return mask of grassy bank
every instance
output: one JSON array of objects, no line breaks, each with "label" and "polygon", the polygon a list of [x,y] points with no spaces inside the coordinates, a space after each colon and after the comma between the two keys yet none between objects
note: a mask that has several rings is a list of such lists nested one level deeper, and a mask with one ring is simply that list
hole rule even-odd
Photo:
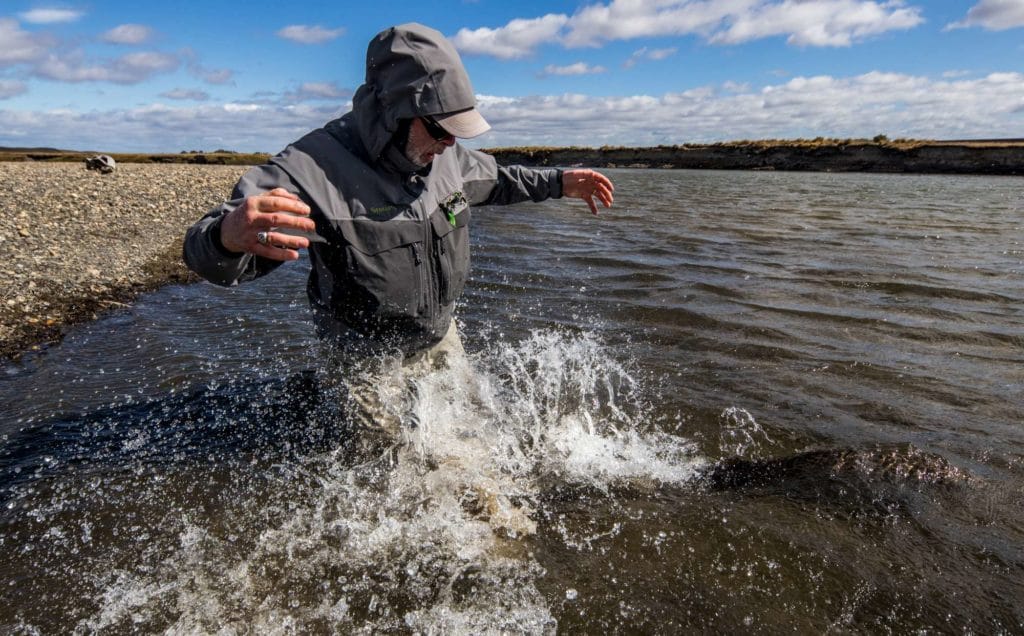
[{"label": "grassy bank", "polygon": [[1024,175],[1024,140],[962,141],[932,141],[901,139],[892,140],[879,136],[871,140],[857,139],[770,140],[646,147],[642,148],[604,146],[599,148],[570,147],[566,148],[515,147],[488,150],[500,163],[536,166],[581,166],[603,168],[636,168],[799,171],[944,174]]},{"label": "grassy bank", "polygon": [[[1024,139],[980,140],[946,140],[892,139],[880,134],[872,139],[836,139],[832,138],[748,140],[707,144],[662,145],[650,147],[605,146],[599,147],[509,147],[485,149],[502,163],[535,166],[584,166],[600,168],[629,168],[777,170],[846,172],[1024,175]],[[245,153],[217,150],[212,152],[148,153],[109,153],[118,163],[215,165],[244,166],[264,163],[270,155],[263,153]],[[81,162],[95,153],[43,148],[0,148],[0,161],[61,162]]]},{"label": "grassy bank", "polygon": [[[264,164],[271,155],[264,153],[239,153],[224,151],[212,152],[152,153],[106,153],[119,163],[154,164],[183,164],[245,166]],[[42,149],[0,149],[0,161],[73,162],[84,162],[87,157],[101,153]]]}]

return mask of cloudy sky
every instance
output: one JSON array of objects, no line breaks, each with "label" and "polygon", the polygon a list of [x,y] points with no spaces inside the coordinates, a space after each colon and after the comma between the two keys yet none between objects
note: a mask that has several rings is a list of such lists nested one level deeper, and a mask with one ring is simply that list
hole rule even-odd
[{"label": "cloudy sky", "polygon": [[149,2],[105,0],[53,3],[5,0],[0,5],[0,146],[44,146],[111,151],[175,152],[189,149],[275,152],[307,131],[350,109],[350,96],[362,79],[366,42],[384,27],[408,21],[423,22],[445,33],[460,49],[492,131],[469,145],[646,145],[750,139],[875,136],[945,139],[1024,137],[1024,0],[605,0],[572,2],[475,0],[362,2],[194,1]]}]

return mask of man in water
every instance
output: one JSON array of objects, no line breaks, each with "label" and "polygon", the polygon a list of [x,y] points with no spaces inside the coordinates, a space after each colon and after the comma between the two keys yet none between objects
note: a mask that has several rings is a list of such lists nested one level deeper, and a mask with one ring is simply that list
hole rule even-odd
[{"label": "man in water", "polygon": [[183,257],[191,269],[213,283],[230,286],[264,275],[286,261],[298,259],[298,249],[308,248],[312,265],[307,291],[318,335],[330,345],[357,411],[352,415],[366,426],[383,426],[379,402],[364,362],[397,352],[405,365],[433,363],[462,347],[451,315],[465,285],[469,268],[470,205],[500,205],[568,196],[584,199],[596,215],[596,200],[610,208],[613,188],[608,178],[591,170],[531,169],[519,166],[499,167],[492,156],[457,145],[456,138],[474,138],[491,128],[476,109],[475,95],[456,50],[438,31],[413,23],[381,31],[368,45],[365,82],[353,97],[352,111],[299,139],[264,165],[250,169],[235,186],[231,200],[216,207],[187,231]]}]

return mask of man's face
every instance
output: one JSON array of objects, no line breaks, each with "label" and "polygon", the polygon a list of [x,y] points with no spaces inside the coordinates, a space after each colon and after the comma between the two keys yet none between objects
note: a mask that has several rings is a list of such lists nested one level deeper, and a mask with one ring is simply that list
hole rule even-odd
[{"label": "man's face", "polygon": [[443,153],[446,148],[455,144],[455,138],[450,135],[441,140],[434,139],[427,130],[420,118],[414,118],[410,127],[409,136],[405,151],[407,158],[419,167],[424,167],[430,164],[434,157]]}]

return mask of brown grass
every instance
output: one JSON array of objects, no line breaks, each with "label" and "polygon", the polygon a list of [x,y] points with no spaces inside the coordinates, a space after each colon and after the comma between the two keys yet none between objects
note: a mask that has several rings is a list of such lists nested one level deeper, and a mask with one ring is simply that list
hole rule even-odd
[{"label": "brown grass", "polygon": [[738,140],[725,142],[703,143],[690,143],[675,145],[661,145],[650,147],[602,146],[598,148],[573,146],[569,147],[503,147],[486,149],[487,152],[523,153],[530,154],[541,152],[566,151],[596,151],[607,152],[650,149],[665,151],[670,150],[713,148],[754,148],[758,149],[777,148],[811,148],[853,146],[876,146],[906,150],[926,146],[958,146],[976,148],[1024,147],[1024,139],[963,141],[959,140],[929,140],[898,138],[890,140],[882,134],[872,139],[862,138],[833,138],[819,137],[812,139],[797,138],[793,139]]},{"label": "brown grass", "polygon": [[[203,152],[186,152],[177,154],[163,153],[106,153],[119,163],[180,163],[189,164],[236,165],[243,166],[264,164],[271,156],[265,153]],[[84,162],[86,158],[95,154],[79,152],[0,150],[0,161],[35,161],[58,162]]]},{"label": "brown grass", "polygon": [[[612,146],[605,145],[598,148],[574,146],[526,146],[487,148],[486,152],[520,153],[528,155],[567,151],[598,151],[605,152],[652,149],[664,151],[669,150],[690,150],[706,148],[746,148],[762,150],[769,148],[810,148],[856,146],[875,146],[905,150],[926,146],[957,146],[975,148],[991,148],[1024,147],[1024,139],[986,140],[929,140],[898,138],[890,139],[884,135],[879,135],[872,139],[860,138],[838,138],[738,140],[725,142],[703,143],[689,143],[648,147]],[[211,152],[149,153],[108,153],[116,162],[133,163],[171,163],[227,165],[257,165],[265,163],[272,155],[265,153],[240,153],[220,150]],[[8,149],[0,149],[0,161],[44,161],[67,162],[83,161],[94,153],[63,151]]]}]

